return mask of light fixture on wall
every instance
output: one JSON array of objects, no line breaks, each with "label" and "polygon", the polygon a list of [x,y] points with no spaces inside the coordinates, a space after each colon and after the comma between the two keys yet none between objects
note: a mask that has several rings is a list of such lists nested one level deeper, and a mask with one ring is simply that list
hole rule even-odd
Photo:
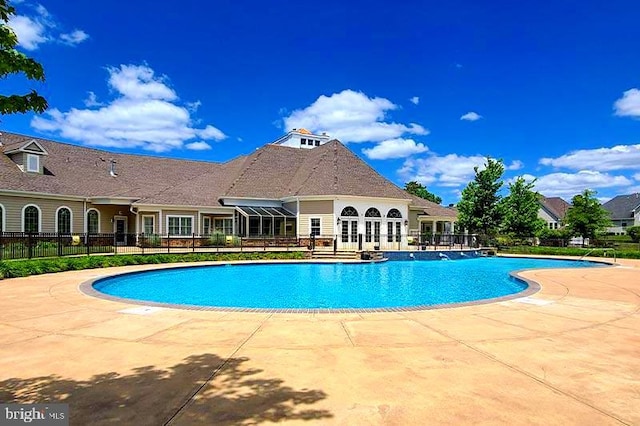
[{"label": "light fixture on wall", "polygon": [[340,225],[341,221],[341,219],[339,218],[337,218],[337,225]]},{"label": "light fixture on wall", "polygon": [[404,223],[405,226],[408,226],[409,222],[408,220],[405,220]]}]

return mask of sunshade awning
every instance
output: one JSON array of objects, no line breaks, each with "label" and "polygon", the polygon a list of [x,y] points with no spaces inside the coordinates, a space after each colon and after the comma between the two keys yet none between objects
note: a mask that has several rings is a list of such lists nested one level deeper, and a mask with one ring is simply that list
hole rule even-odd
[{"label": "sunshade awning", "polygon": [[248,217],[252,216],[257,217],[280,218],[295,218],[296,215],[281,207],[258,207],[240,206],[236,206],[236,210],[244,216]]}]

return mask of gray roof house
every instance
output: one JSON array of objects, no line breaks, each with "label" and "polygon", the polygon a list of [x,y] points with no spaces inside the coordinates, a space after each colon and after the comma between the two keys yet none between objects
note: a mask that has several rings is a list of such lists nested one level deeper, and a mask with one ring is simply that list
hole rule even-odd
[{"label": "gray roof house", "polygon": [[563,221],[567,211],[571,205],[563,199],[559,197],[543,197],[540,200],[540,207],[538,213],[538,217],[545,221],[549,229],[557,229],[563,226]]},{"label": "gray roof house", "polygon": [[[340,142],[299,129],[273,143],[265,145],[253,152],[222,163],[184,160],[116,153],[6,132],[0,135],[0,232],[52,232],[75,233],[160,234],[178,238],[190,235],[208,235],[215,232],[244,236],[315,235],[338,236],[345,249],[351,247],[355,234],[366,235],[365,247],[384,240],[399,241],[395,236],[429,232],[436,233],[453,232],[457,211],[409,194],[382,176]],[[302,138],[315,142],[303,144],[294,138]]]},{"label": "gray roof house", "polygon": [[606,230],[607,232],[617,234],[624,234],[627,227],[636,226],[640,226],[640,193],[634,193],[636,194],[620,195],[615,197],[603,204],[603,208],[610,212],[612,226]]}]

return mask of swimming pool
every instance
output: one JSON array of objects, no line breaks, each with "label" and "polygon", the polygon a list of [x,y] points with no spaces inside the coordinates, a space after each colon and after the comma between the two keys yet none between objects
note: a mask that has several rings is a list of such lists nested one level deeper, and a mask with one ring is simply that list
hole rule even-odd
[{"label": "swimming pool", "polygon": [[124,274],[98,280],[93,283],[93,289],[109,296],[159,304],[186,305],[200,307],[276,309],[306,310],[311,309],[374,309],[418,307],[424,308],[436,305],[461,303],[497,298],[520,293],[528,288],[528,284],[511,276],[512,271],[535,268],[578,268],[602,266],[598,263],[524,258],[477,258],[457,261],[391,261],[379,263],[294,263],[201,266],[174,268]]}]

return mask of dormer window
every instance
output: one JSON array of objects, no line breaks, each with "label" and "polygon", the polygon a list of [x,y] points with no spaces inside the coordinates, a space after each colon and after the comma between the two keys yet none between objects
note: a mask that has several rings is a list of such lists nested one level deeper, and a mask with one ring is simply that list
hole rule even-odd
[{"label": "dormer window", "polygon": [[44,157],[48,155],[48,153],[40,143],[34,139],[34,140],[27,141],[13,149],[10,149],[4,152],[8,157],[12,159],[23,172],[41,174],[43,171],[42,161]]},{"label": "dormer window", "polygon": [[38,173],[40,172],[40,155],[26,153],[26,168],[27,172],[31,172]]}]

